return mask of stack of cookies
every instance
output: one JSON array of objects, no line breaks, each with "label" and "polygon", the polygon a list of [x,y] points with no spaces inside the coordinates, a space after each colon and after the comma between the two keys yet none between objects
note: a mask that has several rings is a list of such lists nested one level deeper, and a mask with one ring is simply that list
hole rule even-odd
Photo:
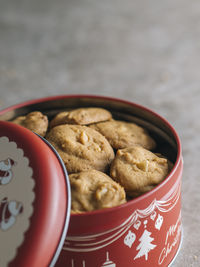
[{"label": "stack of cookies", "polygon": [[49,121],[45,115],[38,111],[31,112],[25,116],[17,117],[13,122],[21,125],[39,134],[47,139],[54,147],[62,158],[68,172],[71,186],[72,202],[72,212],[82,212],[117,206],[124,203],[129,199],[140,195],[149,191],[166,178],[171,168],[171,164],[168,159],[159,154],[153,153],[156,147],[156,143],[145,129],[134,123],[114,119],[112,115],[109,111],[102,108],[89,107],[60,112],[53,119]]}]

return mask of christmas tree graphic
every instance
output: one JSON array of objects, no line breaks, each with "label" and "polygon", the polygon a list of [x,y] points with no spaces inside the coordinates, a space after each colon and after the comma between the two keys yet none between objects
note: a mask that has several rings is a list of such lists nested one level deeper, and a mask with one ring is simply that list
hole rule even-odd
[{"label": "christmas tree graphic", "polygon": [[138,254],[136,255],[134,259],[141,258],[139,257],[145,256],[145,260],[148,260],[148,255],[149,251],[154,249],[157,246],[151,243],[154,239],[155,238],[150,237],[151,233],[152,232],[150,232],[145,229],[142,235],[139,240],[140,242],[141,243],[137,246],[136,250],[139,250]]}]

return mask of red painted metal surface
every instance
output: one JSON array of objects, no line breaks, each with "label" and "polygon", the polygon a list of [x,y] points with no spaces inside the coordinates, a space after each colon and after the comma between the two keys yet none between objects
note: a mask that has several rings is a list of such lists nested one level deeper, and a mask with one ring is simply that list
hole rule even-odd
[{"label": "red painted metal surface", "polygon": [[[56,253],[62,238],[63,230],[65,226],[67,213],[70,208],[68,204],[68,190],[66,185],[65,174],[57,157],[47,144],[32,132],[20,126],[7,122],[0,122],[0,137],[8,137],[9,142],[16,143],[17,149],[21,149],[29,162],[29,165],[32,170],[32,177],[34,181],[34,186],[33,191],[35,195],[32,207],[26,207],[26,203],[23,203],[24,209],[33,209],[33,212],[30,218],[30,225],[23,237],[23,244],[17,248],[17,256],[10,262],[9,266],[27,266],[46,266],[51,263]],[[2,190],[5,190],[6,186],[2,187]],[[28,190],[25,187],[22,192]],[[20,177],[15,177],[16,181]],[[12,239],[7,241],[12,243]],[[23,211],[22,213],[22,222],[23,220]],[[12,151],[11,153],[10,157],[12,157]],[[16,186],[16,192],[18,189]]]},{"label": "red painted metal surface", "polygon": [[[173,169],[165,180],[149,192],[118,207],[81,214],[72,214],[70,220],[69,229],[61,252],[58,260],[55,266],[80,267],[101,267],[105,266],[109,267],[160,266],[168,266],[175,256],[178,250],[180,244],[182,228],[181,223],[181,182],[183,166],[180,140],[174,128],[163,118],[154,112],[137,104],[113,98],[83,95],[68,95],[64,96],[57,96],[34,100],[17,105],[0,112],[0,116],[7,113],[18,110],[23,107],[39,108],[45,106],[47,113],[53,103],[57,102],[57,108],[71,107],[75,101],[75,108],[81,105],[92,105],[95,103],[96,106],[106,105],[112,109],[120,111],[132,112],[132,116],[135,111],[150,124],[153,118],[152,124],[156,123],[156,127],[162,123],[162,131],[166,128],[168,132],[167,135],[172,139],[176,147],[174,165]],[[52,228],[48,229],[53,224],[49,216],[49,227],[46,223],[47,230],[47,235],[51,235]],[[53,203],[50,195],[44,206],[48,207],[48,202]],[[51,166],[51,170],[44,169],[48,172],[52,172],[59,167]],[[57,213],[56,209],[51,210],[52,204],[49,207],[49,213]],[[33,223],[37,224],[39,216],[33,219]],[[62,221],[60,215],[56,215],[56,220]],[[43,157],[48,161],[46,153],[44,149]],[[44,236],[41,236],[41,243],[43,243]],[[34,157],[31,162],[38,161]],[[49,251],[48,246],[46,243],[46,251]],[[44,232],[38,229],[38,234]],[[60,195],[61,202],[63,192]],[[54,195],[54,188],[51,194]],[[23,251],[24,247],[18,250]],[[29,239],[33,238],[29,235]]]}]

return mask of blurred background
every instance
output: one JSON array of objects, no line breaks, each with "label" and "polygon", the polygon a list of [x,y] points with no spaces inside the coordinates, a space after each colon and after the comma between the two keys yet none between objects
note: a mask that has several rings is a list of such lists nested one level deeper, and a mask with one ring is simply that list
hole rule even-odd
[{"label": "blurred background", "polygon": [[199,105],[200,95],[200,0],[170,0],[166,1],[154,0],[99,0],[33,0],[0,0],[0,109],[27,100],[59,94],[90,94],[112,96],[132,101],[147,106],[162,115],[175,127],[181,138],[183,147],[184,165],[182,207],[184,235],[182,248],[173,266],[200,266],[200,241],[197,237],[197,231],[199,235],[200,209],[199,153],[200,143],[198,133],[200,129],[199,117],[200,109]]}]

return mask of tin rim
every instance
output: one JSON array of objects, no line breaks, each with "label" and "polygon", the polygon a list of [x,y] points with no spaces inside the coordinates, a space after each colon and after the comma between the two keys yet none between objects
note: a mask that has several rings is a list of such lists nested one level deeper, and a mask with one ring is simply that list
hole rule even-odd
[{"label": "tin rim", "polygon": [[[152,125],[154,125],[153,122],[155,122],[155,126],[160,127],[156,122],[161,123],[160,129],[164,131],[166,128],[166,133],[170,139],[174,142],[175,146],[175,156],[173,159],[174,165],[172,169],[166,178],[152,190],[139,196],[134,199],[130,200],[126,203],[115,207],[87,212],[75,214],[76,213],[71,214],[73,220],[78,220],[84,217],[88,220],[90,220],[90,216],[97,216],[102,215],[106,216],[109,212],[111,215],[122,211],[122,209],[129,209],[132,205],[136,205],[146,200],[162,190],[164,190],[168,187],[171,188],[175,182],[180,182],[182,170],[182,161],[181,142],[179,137],[176,131],[170,123],[164,118],[152,110],[141,105],[136,103],[120,99],[109,97],[100,96],[94,95],[60,95],[58,96],[54,96],[42,98],[37,99],[24,102],[10,107],[1,111],[0,110],[0,115],[10,111],[12,112],[15,109],[26,107],[30,105],[38,104],[42,104],[44,102],[49,102],[58,100],[69,99],[87,98],[87,105],[91,99],[97,100],[96,103],[97,104],[99,100],[113,101],[112,102],[114,110],[114,103],[119,103],[119,108],[121,103],[122,103],[121,107],[127,107],[127,111],[135,108],[136,116],[140,110],[144,112],[143,116],[145,120],[145,114],[148,122],[151,122],[150,118],[152,117]],[[53,257],[50,266],[53,267],[55,264],[62,248],[62,245],[65,239],[66,234],[62,234],[61,240]],[[168,266],[172,266],[178,254],[181,247],[183,237],[183,233],[181,232],[180,240],[177,248],[171,261]],[[67,226],[63,231],[67,232]],[[47,143],[49,142],[45,139],[43,140]],[[180,176],[177,179],[177,173]],[[67,223],[69,225],[69,218]],[[148,113],[150,115],[148,118]],[[64,108],[64,105],[61,107]],[[134,112],[131,114],[134,115]],[[55,151],[58,156],[57,152]]]},{"label": "tin rim", "polygon": [[142,105],[126,100],[124,100],[107,96],[94,95],[80,94],[72,94],[68,95],[62,94],[64,95],[58,95],[47,97],[35,99],[23,102],[9,107],[0,111],[0,115],[13,110],[31,105],[58,100],[69,99],[87,98],[90,99],[97,99],[116,102],[124,104],[130,107],[135,107],[146,112],[151,115],[163,122],[165,126],[169,129],[173,136],[176,142],[177,148],[177,153],[176,160],[173,167],[171,171],[165,179],[159,184],[154,188],[147,192],[135,198],[128,201],[128,202],[115,207],[87,212],[75,214],[75,213],[71,214],[72,217],[89,216],[97,214],[105,213],[114,211],[128,207],[134,203],[140,202],[147,198],[153,194],[158,190],[166,185],[170,181],[174,174],[177,170],[182,161],[182,155],[181,142],[179,137],[176,131],[172,125],[163,117],[157,113],[150,109]]},{"label": "tin rim", "polygon": [[[53,224],[49,227],[52,229],[52,225],[57,226],[58,231],[55,232],[55,241],[50,248],[51,254],[50,252],[46,258],[40,251],[44,249],[44,243],[40,242],[44,232],[46,234],[46,228],[49,224],[49,218],[54,218],[48,214],[50,214],[53,207],[52,202],[48,203],[48,196],[51,196],[53,182],[48,187],[46,183],[34,183],[33,191],[37,192],[37,198],[42,201],[42,205],[38,205],[40,202],[32,202],[35,208],[31,207],[33,212],[28,219],[30,223],[23,233],[23,238],[19,238],[24,242],[17,244],[16,251],[12,258],[9,258],[9,266],[13,266],[16,264],[26,265],[28,264],[32,266],[32,260],[35,261],[31,257],[32,252],[26,248],[31,247],[34,251],[34,255],[36,259],[36,262],[40,262],[43,257],[45,263],[52,267],[54,266],[59,256],[65,239],[69,224],[71,205],[71,194],[70,185],[66,169],[60,157],[53,147],[44,139],[40,136],[18,125],[11,124],[10,122],[5,122],[1,121],[1,137],[7,138],[14,146],[14,148],[19,150],[20,154],[14,155],[13,151],[8,145],[8,151],[4,148],[7,154],[12,155],[18,160],[16,157],[20,155],[24,156],[28,165],[34,170],[30,174],[33,180],[38,177],[41,178],[41,176],[36,174],[36,165],[29,164],[34,157],[38,157],[36,152],[38,147],[49,154],[48,160],[43,162],[43,170],[47,168],[47,164],[54,162],[58,169],[62,179],[56,183],[62,185],[63,190],[61,191],[65,193],[63,198],[65,201],[65,206],[61,207],[62,215],[60,220],[61,224]],[[42,181],[52,181],[56,176],[56,171],[49,176],[46,172],[45,175],[47,179]],[[50,234],[49,238],[45,238],[46,242],[53,241]],[[23,172],[24,165],[19,165],[22,167],[21,171]],[[30,157],[26,156],[28,152],[31,156]],[[62,188],[54,184],[57,188],[61,189]],[[28,257],[23,257],[24,252]],[[30,152],[33,148],[32,156]],[[45,192],[43,188],[48,188]],[[14,229],[18,232],[18,227]],[[14,236],[14,232],[12,230],[12,236]],[[39,230],[40,237],[37,236]],[[21,260],[24,260],[24,264],[22,264]],[[38,186],[42,185],[41,190]],[[25,209],[27,209],[27,205],[25,204]],[[45,208],[44,214],[42,208]],[[60,201],[60,197],[56,199]],[[41,180],[37,179],[35,180],[39,181]],[[56,200],[54,196],[53,200]],[[41,163],[41,158],[39,159]],[[56,204],[62,202],[57,202]],[[45,200],[43,196],[45,196]]]},{"label": "tin rim", "polygon": [[60,240],[57,246],[57,248],[54,254],[50,264],[49,267],[53,267],[55,265],[58,258],[62,249],[67,233],[69,225],[70,218],[71,202],[71,193],[70,184],[67,171],[65,166],[60,156],[53,146],[44,138],[41,136],[37,134],[36,135],[43,140],[55,154],[60,164],[64,174],[66,186],[67,188],[67,206],[66,213],[63,230],[61,236],[60,235]]}]

